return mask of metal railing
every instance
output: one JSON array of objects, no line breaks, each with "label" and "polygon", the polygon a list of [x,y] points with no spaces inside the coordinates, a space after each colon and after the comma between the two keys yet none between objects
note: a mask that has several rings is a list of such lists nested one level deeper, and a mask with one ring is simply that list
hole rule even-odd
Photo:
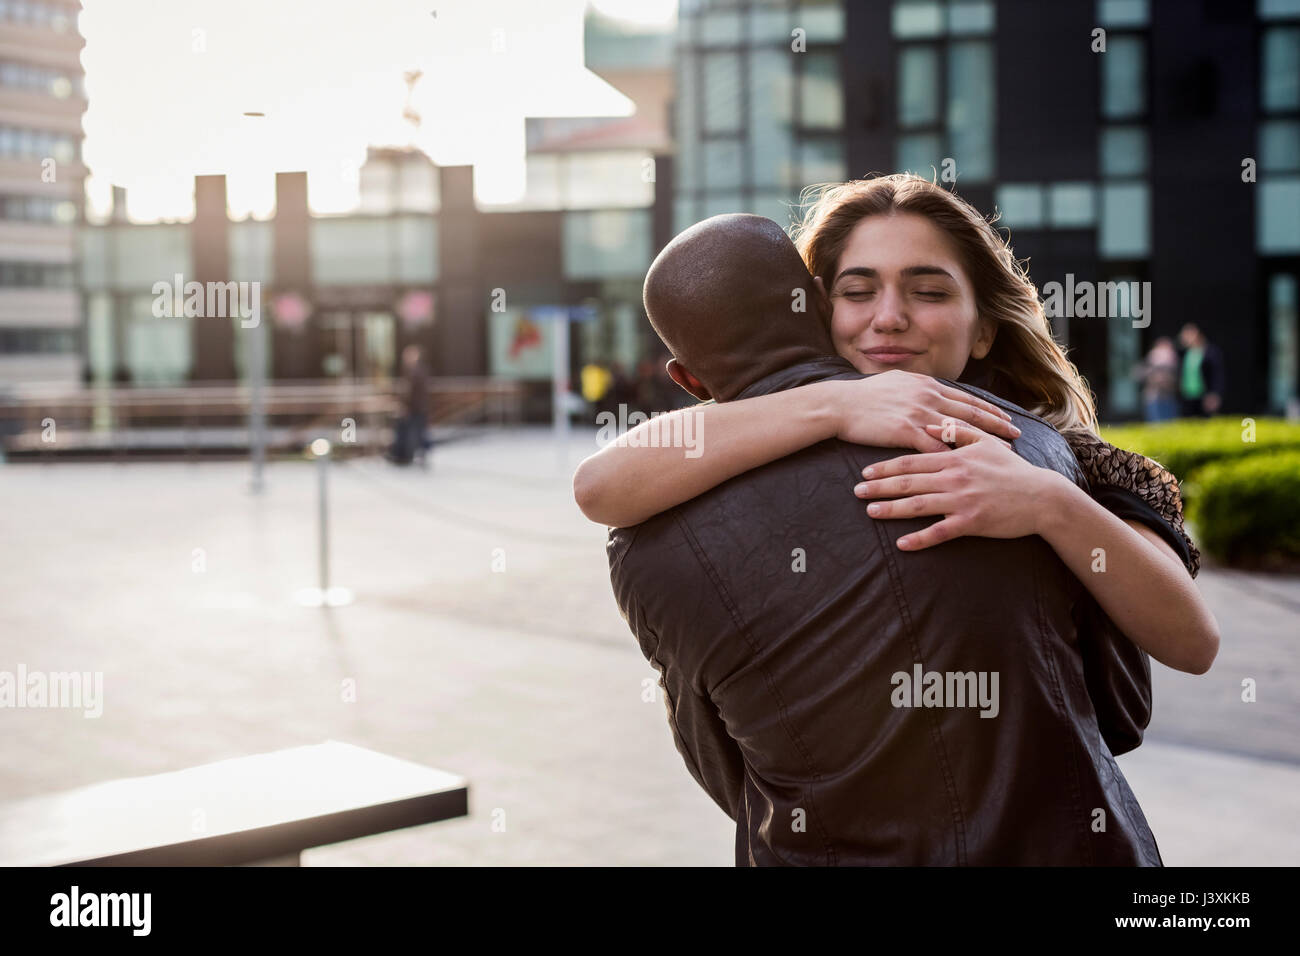
[{"label": "metal railing", "polygon": [[[13,387],[0,395],[0,435],[6,456],[48,456],[67,453],[126,455],[139,452],[196,457],[204,451],[240,452],[249,449],[248,415],[252,392],[246,385],[232,382],[173,387],[67,386],[32,384]],[[400,413],[399,384],[325,383],[310,381],[280,381],[265,386],[263,399],[268,425],[268,448],[299,450],[320,434],[363,452],[373,452],[386,444],[393,418]],[[430,380],[431,424],[516,423],[521,419],[522,391],[515,381],[476,377],[449,377]]]}]

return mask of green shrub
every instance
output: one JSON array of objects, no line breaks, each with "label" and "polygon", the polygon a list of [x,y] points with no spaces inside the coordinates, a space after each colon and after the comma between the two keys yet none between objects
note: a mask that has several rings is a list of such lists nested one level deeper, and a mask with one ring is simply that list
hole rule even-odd
[{"label": "green shrub", "polygon": [[1185,419],[1157,424],[1103,427],[1101,437],[1120,448],[1140,453],[1159,462],[1183,482],[1187,480],[1197,468],[1210,462],[1300,448],[1300,423],[1274,418],[1255,418],[1255,441],[1244,440],[1245,430],[1240,417],[1221,417],[1210,419]]},{"label": "green shrub", "polygon": [[1199,546],[1226,563],[1254,565],[1293,562],[1300,558],[1300,449],[1211,462],[1198,469],[1189,481],[1190,518],[1196,525]]}]

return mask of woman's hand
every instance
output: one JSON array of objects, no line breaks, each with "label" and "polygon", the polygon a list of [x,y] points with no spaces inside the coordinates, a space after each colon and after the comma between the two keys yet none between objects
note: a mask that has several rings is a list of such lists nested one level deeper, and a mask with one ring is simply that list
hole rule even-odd
[{"label": "woman's hand", "polygon": [[1056,472],[1033,465],[1015,453],[1006,442],[966,425],[953,423],[925,426],[930,436],[951,438],[959,447],[929,454],[907,455],[875,464],[863,470],[865,481],[854,488],[858,498],[891,500],[874,502],[867,507],[870,516],[884,519],[944,515],[944,519],[923,530],[899,538],[898,548],[917,551],[965,535],[1008,539],[1037,534],[1044,513],[1064,478]]},{"label": "woman's hand", "polygon": [[866,481],[854,489],[859,497],[893,499],[872,503],[867,510],[876,518],[900,518],[945,515],[942,521],[898,539],[899,549],[917,551],[964,535],[1000,538],[1040,535],[1127,637],[1165,666],[1199,675],[1209,670],[1218,652],[1220,637],[1217,623],[1179,557],[1157,533],[1136,520],[1120,520],[1062,474],[1029,464],[1000,440],[959,424],[928,427],[930,433],[953,439],[959,447],[944,452],[901,456],[863,469]]},{"label": "woman's hand", "polygon": [[925,375],[895,369],[859,380],[827,382],[833,387],[836,437],[852,443],[882,447],[910,448],[922,452],[945,452],[949,447],[927,428],[951,420],[968,424],[984,433],[1008,439],[1018,437],[1021,431],[1013,424],[1010,415],[991,403]]}]

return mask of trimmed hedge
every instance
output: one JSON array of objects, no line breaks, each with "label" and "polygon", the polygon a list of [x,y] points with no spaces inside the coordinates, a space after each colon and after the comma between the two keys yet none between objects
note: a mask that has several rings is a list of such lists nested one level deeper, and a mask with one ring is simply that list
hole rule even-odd
[{"label": "trimmed hedge", "polygon": [[1190,494],[1189,519],[1195,523],[1201,547],[1222,561],[1234,564],[1262,565],[1279,563],[1293,564],[1300,559],[1300,449],[1213,462],[1198,469],[1188,482]]},{"label": "trimmed hedge", "polygon": [[1159,462],[1182,481],[1187,480],[1198,468],[1211,462],[1285,450],[1300,450],[1300,423],[1277,418],[1255,417],[1255,441],[1245,441],[1242,417],[1220,417],[1209,419],[1184,419],[1158,424],[1103,427],[1101,437],[1117,447],[1138,452]]}]

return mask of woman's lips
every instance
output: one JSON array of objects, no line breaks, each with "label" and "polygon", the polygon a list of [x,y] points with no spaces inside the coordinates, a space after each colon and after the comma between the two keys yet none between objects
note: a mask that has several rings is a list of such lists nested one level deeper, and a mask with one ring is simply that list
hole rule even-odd
[{"label": "woman's lips", "polygon": [[878,350],[863,351],[863,354],[874,361],[884,364],[900,364],[915,357],[918,353],[912,351],[892,349],[876,349]]}]

